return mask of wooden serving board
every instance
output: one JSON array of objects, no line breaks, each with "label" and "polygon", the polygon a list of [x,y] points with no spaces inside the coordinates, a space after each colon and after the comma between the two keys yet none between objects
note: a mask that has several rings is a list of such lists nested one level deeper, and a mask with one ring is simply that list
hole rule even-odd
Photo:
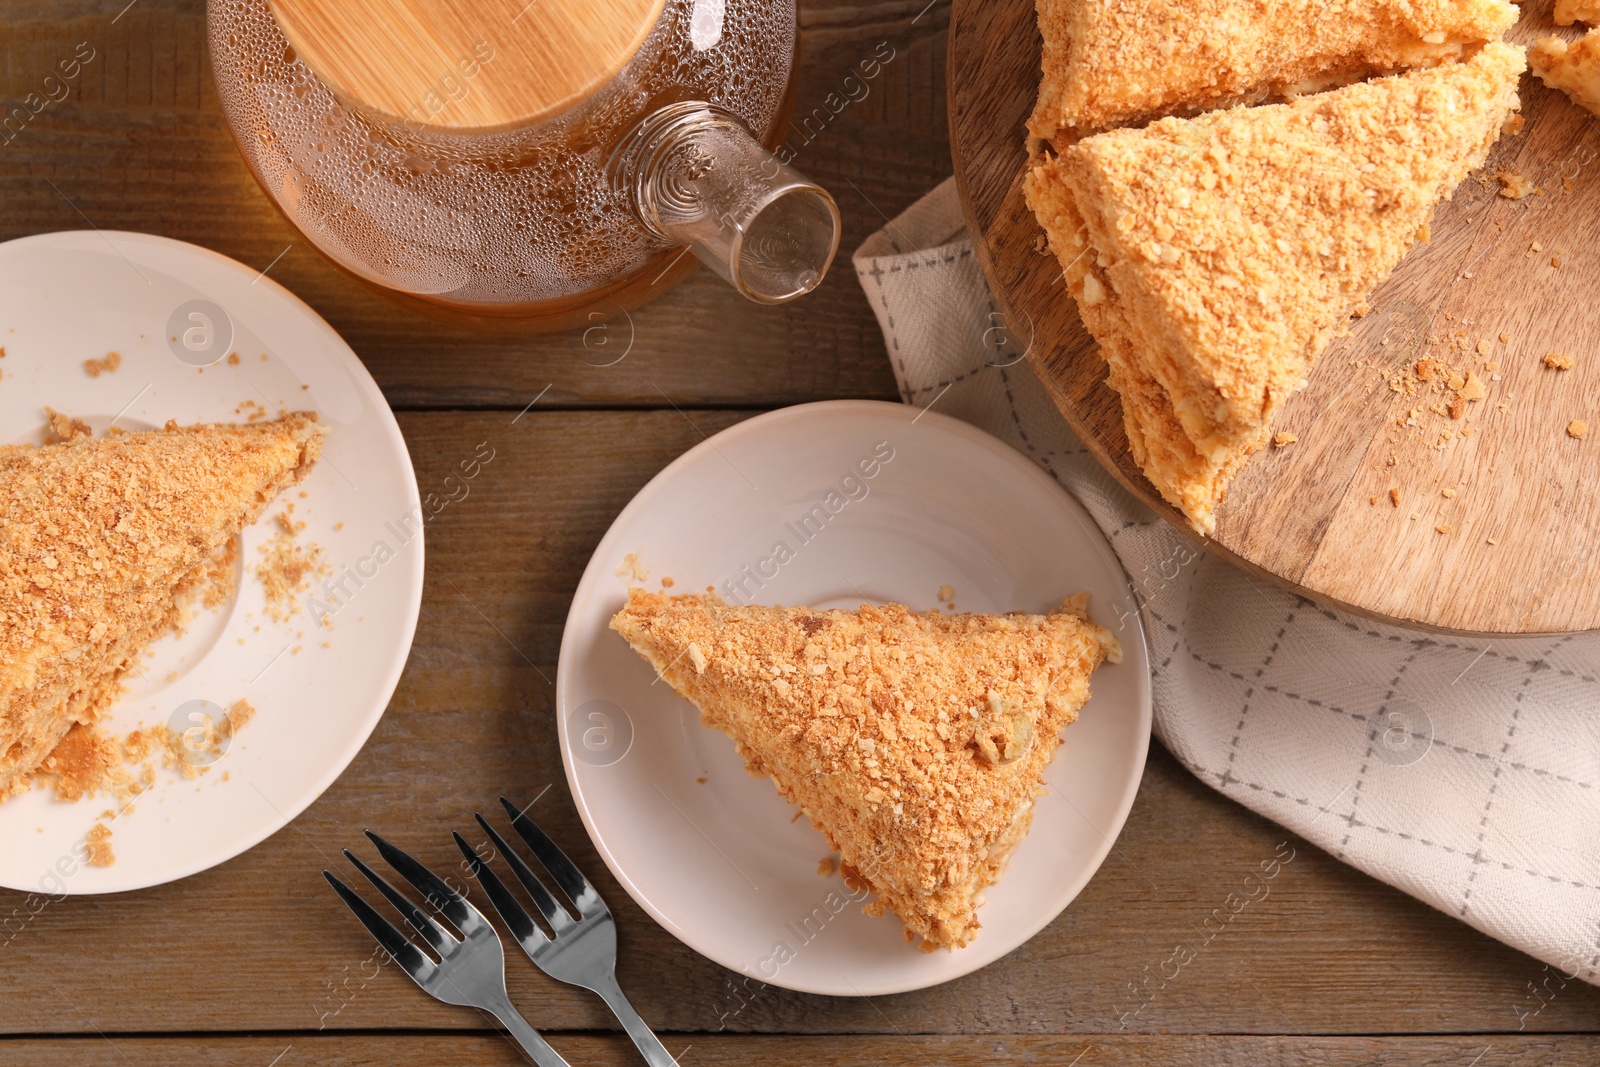
[{"label": "wooden serving board", "polygon": [[[1417,244],[1370,301],[1373,310],[1322,355],[1307,387],[1289,401],[1275,428],[1299,435],[1297,444],[1257,452],[1228,491],[1208,548],[1274,583],[1328,605],[1431,630],[1481,634],[1600,630],[1600,121],[1529,75],[1521,83],[1525,131],[1501,139],[1487,165],[1435,211],[1430,242]],[[1118,398],[1022,194],[1025,124],[1038,88],[1041,44],[1032,0],[954,0],[948,78],[952,155],[967,221],[981,262],[1013,333],[1032,340],[1028,356],[1069,425],[1131,492],[1191,537],[1200,538],[1144,478],[1129,452]],[[1395,392],[1389,381],[1424,356],[1480,374],[1489,394],[1451,419],[1444,394]],[[1578,35],[1552,26],[1549,0],[1529,0],[1511,39],[1524,44],[1547,34]],[[1519,200],[1499,196],[1498,171],[1519,173],[1539,190]],[[1574,357],[1573,370],[1550,370],[1542,358],[1552,352]],[[1593,427],[1582,441],[1566,433],[1572,419]]]}]

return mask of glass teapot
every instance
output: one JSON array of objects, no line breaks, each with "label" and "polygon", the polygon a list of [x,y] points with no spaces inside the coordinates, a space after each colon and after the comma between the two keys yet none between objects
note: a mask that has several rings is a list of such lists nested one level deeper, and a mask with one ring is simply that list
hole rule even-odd
[{"label": "glass teapot", "polygon": [[208,0],[208,34],[220,100],[245,160],[268,195],[307,239],[348,272],[386,290],[471,314],[522,316],[557,330],[643,303],[693,268],[690,251],[752,300],[779,304],[817,286],[838,248],[840,216],[831,196],[770,153],[783,138],[796,55],[796,14],[790,0]]}]

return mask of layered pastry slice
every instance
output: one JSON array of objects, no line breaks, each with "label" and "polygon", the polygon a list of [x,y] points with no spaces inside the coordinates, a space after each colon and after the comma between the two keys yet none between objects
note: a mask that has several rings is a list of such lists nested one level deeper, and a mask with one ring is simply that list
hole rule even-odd
[{"label": "layered pastry slice", "polygon": [[91,722],[117,697],[123,676],[150,642],[178,622],[182,602],[219,551],[264,510],[280,490],[304,477],[320,454],[322,431],[311,414],[250,425],[204,425],[94,438],[80,436],[58,444],[7,450],[0,457],[0,800],[20,791],[74,724]]},{"label": "layered pastry slice", "polygon": [[611,624],[679,693],[698,705],[704,722],[732,736],[752,775],[771,777],[781,795],[801,809],[841,855],[843,870],[872,887],[869,914],[893,913],[930,946],[964,946],[978,929],[977,905],[1030,825],[1034,799],[1044,790],[1043,774],[1089,693],[1089,676],[1103,658],[1118,658],[1114,638],[1084,618],[1080,600],[1051,615],[918,615],[898,605],[845,611],[728,605],[714,596],[666,596],[635,589]]},{"label": "layered pastry slice", "polygon": [[1576,103],[1594,114],[1600,115],[1600,28],[1589,30],[1585,36],[1570,43],[1555,36],[1538,40],[1529,50],[1528,57],[1530,67],[1546,85],[1561,91]]},{"label": "layered pastry slice", "polygon": [[1518,103],[1516,82],[1525,64],[1522,49],[1497,42],[1483,47],[1471,60],[1361,83],[1287,103],[1160,120],[1140,130],[1115,130],[1082,140],[1032,169],[1024,181],[1028,201],[1048,235],[1087,326],[1109,365],[1109,382],[1120,393],[1131,452],[1153,484],[1201,532],[1209,533],[1229,479],[1267,438],[1270,421],[1290,394],[1302,386],[1315,358],[1424,232],[1434,206],[1483,160]]},{"label": "layered pastry slice", "polygon": [[1031,136],[1062,148],[1083,136],[1164,116],[1285,98],[1462,57],[1487,42],[1497,40],[1517,19],[1517,7],[1503,0],[1193,0],[1037,0],[1043,46],[1043,74],[1037,107],[1028,125]]},{"label": "layered pastry slice", "polygon": [[1566,26],[1579,21],[1591,24],[1600,23],[1600,0],[1556,0],[1553,12],[1553,20],[1557,25]]}]

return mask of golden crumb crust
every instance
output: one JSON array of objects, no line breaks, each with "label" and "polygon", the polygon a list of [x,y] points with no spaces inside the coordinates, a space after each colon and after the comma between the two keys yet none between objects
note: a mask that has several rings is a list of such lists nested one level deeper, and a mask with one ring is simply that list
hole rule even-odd
[{"label": "golden crumb crust", "polygon": [[255,520],[280,489],[303,478],[319,456],[324,432],[311,414],[293,414],[274,422],[246,426],[208,425],[119,434],[97,439],[77,434],[62,443],[8,450],[0,459],[0,799],[20,791],[75,723],[91,723],[120,693],[120,677],[150,642],[177,622],[182,595],[205,582],[212,561],[242,528]]},{"label": "golden crumb crust", "polygon": [[1521,48],[1494,42],[1467,61],[1361,83],[1284,104],[1237,108],[1189,119],[1165,118],[1139,130],[1115,130],[1084,139],[1033,168],[1025,179],[1026,196],[1062,265],[1069,289],[1109,365],[1109,381],[1121,396],[1131,450],[1151,481],[1202,532],[1210,533],[1227,483],[1250,454],[1266,443],[1270,421],[1290,394],[1303,385],[1313,361],[1424,231],[1435,205],[1484,159],[1518,102],[1516,88],[1525,61]]},{"label": "golden crumb crust", "polygon": [[1600,0],[1556,0],[1553,11],[1553,20],[1557,25],[1566,26],[1579,21],[1589,24],[1600,22]]},{"label": "golden crumb crust", "polygon": [[1117,126],[1137,124],[1169,114],[1183,115],[1237,104],[1286,99],[1376,76],[1462,58],[1480,45],[1498,39],[1517,19],[1517,8],[1504,0],[1038,0],[1043,72],[1038,102],[1028,127],[1031,137],[1063,147],[1079,138]]},{"label": "golden crumb crust", "polygon": [[1580,106],[1600,116],[1600,28],[1589,30],[1585,36],[1571,43],[1556,37],[1541,38],[1528,50],[1529,66],[1546,85],[1559,90]]},{"label": "golden crumb crust", "polygon": [[911,932],[938,946],[966,945],[979,926],[975,908],[1031,822],[1033,803],[1061,737],[1089,696],[1089,675],[1104,658],[1120,658],[1114,637],[1083,618],[1083,598],[1050,615],[916,614],[897,604],[848,611],[728,605],[714,596],[670,596],[634,589],[611,625],[681,694],[698,705],[704,722],[731,735],[752,776],[770,776],[782,796],[800,808],[841,856],[841,867],[867,882],[877,894],[867,912],[893,911]]}]

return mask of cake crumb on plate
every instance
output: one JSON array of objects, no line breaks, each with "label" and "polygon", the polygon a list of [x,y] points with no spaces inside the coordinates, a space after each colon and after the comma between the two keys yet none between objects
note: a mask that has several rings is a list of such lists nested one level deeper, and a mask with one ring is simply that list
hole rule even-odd
[{"label": "cake crumb on plate", "polygon": [[97,378],[106,373],[112,373],[119,369],[122,359],[119,353],[115,351],[110,351],[101,359],[93,359],[85,360],[83,364],[86,373],[92,378]]},{"label": "cake crumb on plate", "polygon": [[97,823],[86,834],[86,853],[87,861],[91,866],[108,867],[115,863],[115,856],[110,843],[113,832],[103,823]]}]

